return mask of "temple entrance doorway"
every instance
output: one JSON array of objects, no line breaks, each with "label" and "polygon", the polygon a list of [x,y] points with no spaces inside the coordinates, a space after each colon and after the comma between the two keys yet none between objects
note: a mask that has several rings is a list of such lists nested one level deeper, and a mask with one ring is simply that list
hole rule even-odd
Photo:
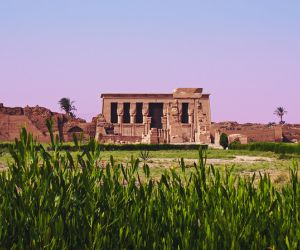
[{"label": "temple entrance doorway", "polygon": [[161,129],[162,127],[162,123],[161,118],[163,115],[163,103],[149,103],[149,114],[152,119],[151,118],[151,122],[150,127],[152,128],[156,128]]}]

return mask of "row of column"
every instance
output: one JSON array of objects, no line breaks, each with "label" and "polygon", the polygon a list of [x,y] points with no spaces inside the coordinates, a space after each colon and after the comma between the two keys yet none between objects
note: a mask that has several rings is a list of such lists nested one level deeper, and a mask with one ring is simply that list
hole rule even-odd
[{"label": "row of column", "polygon": [[[131,124],[136,123],[136,103],[130,103],[129,110],[130,118],[130,122]],[[140,124],[145,123],[147,123],[148,114],[149,110],[149,103],[142,103],[142,118],[143,116],[142,122],[139,122]],[[124,111],[124,103],[118,103],[117,112],[118,120],[118,124],[123,123]]]},{"label": "row of column", "polygon": [[[142,103],[142,118],[143,116],[142,122],[139,122],[140,124],[149,122],[148,121],[149,109],[149,103]],[[130,124],[136,123],[136,103],[130,103],[129,110],[130,120]],[[117,111],[118,121],[117,119],[118,124],[123,123],[124,113],[124,103],[118,103],[117,110]],[[193,107],[190,107],[190,103],[189,102],[188,113],[188,124],[192,124],[194,121],[194,111]],[[181,109],[177,103],[177,111],[179,124],[181,122],[181,118],[182,114]],[[167,112],[168,103],[163,103],[163,116],[167,116],[168,110]]]}]

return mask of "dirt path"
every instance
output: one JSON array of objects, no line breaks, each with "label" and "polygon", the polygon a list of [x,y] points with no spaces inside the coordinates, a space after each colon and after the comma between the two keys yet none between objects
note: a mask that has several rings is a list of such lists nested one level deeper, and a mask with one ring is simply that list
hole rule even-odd
[{"label": "dirt path", "polygon": [[[251,164],[262,163],[269,163],[276,162],[275,158],[266,157],[246,156],[237,156],[233,159],[208,159],[206,164],[221,165],[226,165],[230,166],[234,164],[249,165],[249,169],[239,168],[237,173],[243,176],[252,176],[254,173],[256,176],[255,181],[257,182],[259,178],[259,174],[266,174],[270,176],[272,182],[278,185],[281,185],[289,181],[289,173],[288,169],[278,169],[271,166],[266,168],[265,167],[261,168],[253,169],[251,171]],[[150,167],[162,167],[167,168],[175,166],[178,166],[178,159],[172,158],[151,158],[151,160],[149,163]],[[198,159],[184,159],[185,164],[188,166],[198,162]]]},{"label": "dirt path", "polygon": [[[223,165],[240,163],[250,164],[262,162],[273,162],[274,160],[273,158],[267,157],[246,156],[245,156],[237,156],[233,159],[207,159],[207,164],[225,164]],[[178,159],[172,158],[151,158],[151,164],[149,164],[154,166],[158,164],[159,165],[167,164],[168,165],[173,164],[178,162]],[[184,162],[188,164],[193,164],[194,162],[198,162],[198,159],[184,159]]]}]

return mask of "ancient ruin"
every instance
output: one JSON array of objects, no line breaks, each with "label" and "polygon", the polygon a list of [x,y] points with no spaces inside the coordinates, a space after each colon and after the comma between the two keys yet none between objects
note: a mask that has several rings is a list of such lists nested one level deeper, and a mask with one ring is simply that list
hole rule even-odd
[{"label": "ancient ruin", "polygon": [[88,122],[79,118],[73,118],[66,114],[61,114],[40,106],[28,107],[6,107],[0,102],[0,141],[12,141],[19,136],[21,128],[25,127],[39,142],[49,142],[50,138],[46,124],[46,119],[53,119],[53,133],[59,136],[61,141],[72,141],[74,135],[86,141],[91,138],[95,138],[99,143],[177,143],[214,144],[218,146],[221,132],[229,135],[229,142],[239,142],[243,144],[251,142],[300,142],[300,124],[255,124],[251,123],[241,124],[234,122],[225,122],[215,123],[211,122],[210,95],[202,93],[202,88],[178,88],[171,94],[102,94],[102,113]]},{"label": "ancient ruin", "polygon": [[240,124],[236,122],[221,122],[219,123],[213,123],[211,127],[211,131],[210,132],[212,136],[212,141],[217,144],[221,133],[226,133],[229,137],[229,142],[237,141],[243,144],[246,144],[250,142],[281,142],[283,139],[283,125],[274,125],[270,126],[265,124],[256,124],[252,123]]},{"label": "ancient ruin", "polygon": [[102,113],[98,118],[96,133],[96,139],[101,142],[134,143],[190,143],[209,144],[211,141],[210,133],[211,119],[210,102],[209,95],[202,92],[202,88],[178,88],[171,94],[115,94],[109,93],[101,95],[102,100]]},{"label": "ancient ruin", "polygon": [[73,118],[68,115],[54,112],[46,108],[38,106],[32,107],[26,106],[25,108],[17,107],[12,108],[10,107],[6,107],[0,102],[0,141],[11,141],[19,137],[20,131],[24,126],[39,142],[50,142],[50,138],[46,124],[46,119],[51,119],[53,122],[53,131],[55,135],[58,135],[61,141],[72,141],[74,135],[81,137],[85,140],[95,137],[96,119],[93,119],[92,122],[88,123],[84,120],[79,118]]}]

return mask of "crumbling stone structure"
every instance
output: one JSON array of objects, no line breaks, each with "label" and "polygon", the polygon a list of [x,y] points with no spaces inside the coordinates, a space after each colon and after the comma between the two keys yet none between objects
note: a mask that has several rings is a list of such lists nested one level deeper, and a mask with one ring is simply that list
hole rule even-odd
[{"label": "crumbling stone structure", "polygon": [[132,143],[136,142],[151,143],[194,143],[209,144],[211,141],[210,137],[211,115],[209,94],[202,93],[202,88],[178,88],[171,94],[123,94],[117,93],[115,94],[109,93],[101,95],[102,100],[102,114],[98,116],[96,134],[96,139],[101,142],[117,142]]},{"label": "crumbling stone structure", "polygon": [[288,142],[293,142],[295,143],[300,142],[300,124],[285,124],[282,126],[283,132],[283,141]]},{"label": "crumbling stone structure", "polygon": [[0,102],[0,141],[11,141],[19,137],[20,130],[24,126],[39,142],[49,142],[50,139],[46,125],[46,119],[53,119],[53,132],[59,136],[62,141],[71,141],[74,135],[81,137],[86,141],[91,138],[96,138],[99,142],[130,143],[199,143],[206,144],[213,143],[218,146],[221,133],[228,134],[230,142],[237,141],[241,143],[257,142],[273,142],[277,141],[294,142],[300,142],[300,124],[271,125],[250,123],[242,124],[231,122],[211,123],[209,94],[203,94],[201,88],[178,88],[171,94],[102,94],[102,114],[94,118],[89,122],[79,118],[73,118],[65,114],[57,113],[41,106],[29,107],[6,107]]},{"label": "crumbling stone structure", "polygon": [[0,103],[0,141],[11,141],[19,137],[21,128],[24,127],[40,142],[44,142],[46,143],[50,142],[50,138],[46,124],[46,119],[52,119],[53,123],[53,133],[58,135],[62,141],[72,141],[74,133],[77,137],[81,137],[85,140],[95,137],[96,129],[96,119],[94,119],[89,123],[82,119],[77,118],[73,118],[65,114],[56,113],[46,108],[38,106],[32,107],[26,106],[25,108],[17,107],[12,108],[10,107],[6,107]]},{"label": "crumbling stone structure", "polygon": [[211,133],[213,140],[217,143],[218,137],[219,139],[219,134],[224,133],[228,135],[231,141],[229,142],[238,141],[244,144],[251,142],[281,142],[283,138],[283,131],[281,125],[276,125],[270,126],[262,124],[254,124],[252,123],[240,124],[236,122],[222,122],[220,123],[213,123],[211,127]]}]

